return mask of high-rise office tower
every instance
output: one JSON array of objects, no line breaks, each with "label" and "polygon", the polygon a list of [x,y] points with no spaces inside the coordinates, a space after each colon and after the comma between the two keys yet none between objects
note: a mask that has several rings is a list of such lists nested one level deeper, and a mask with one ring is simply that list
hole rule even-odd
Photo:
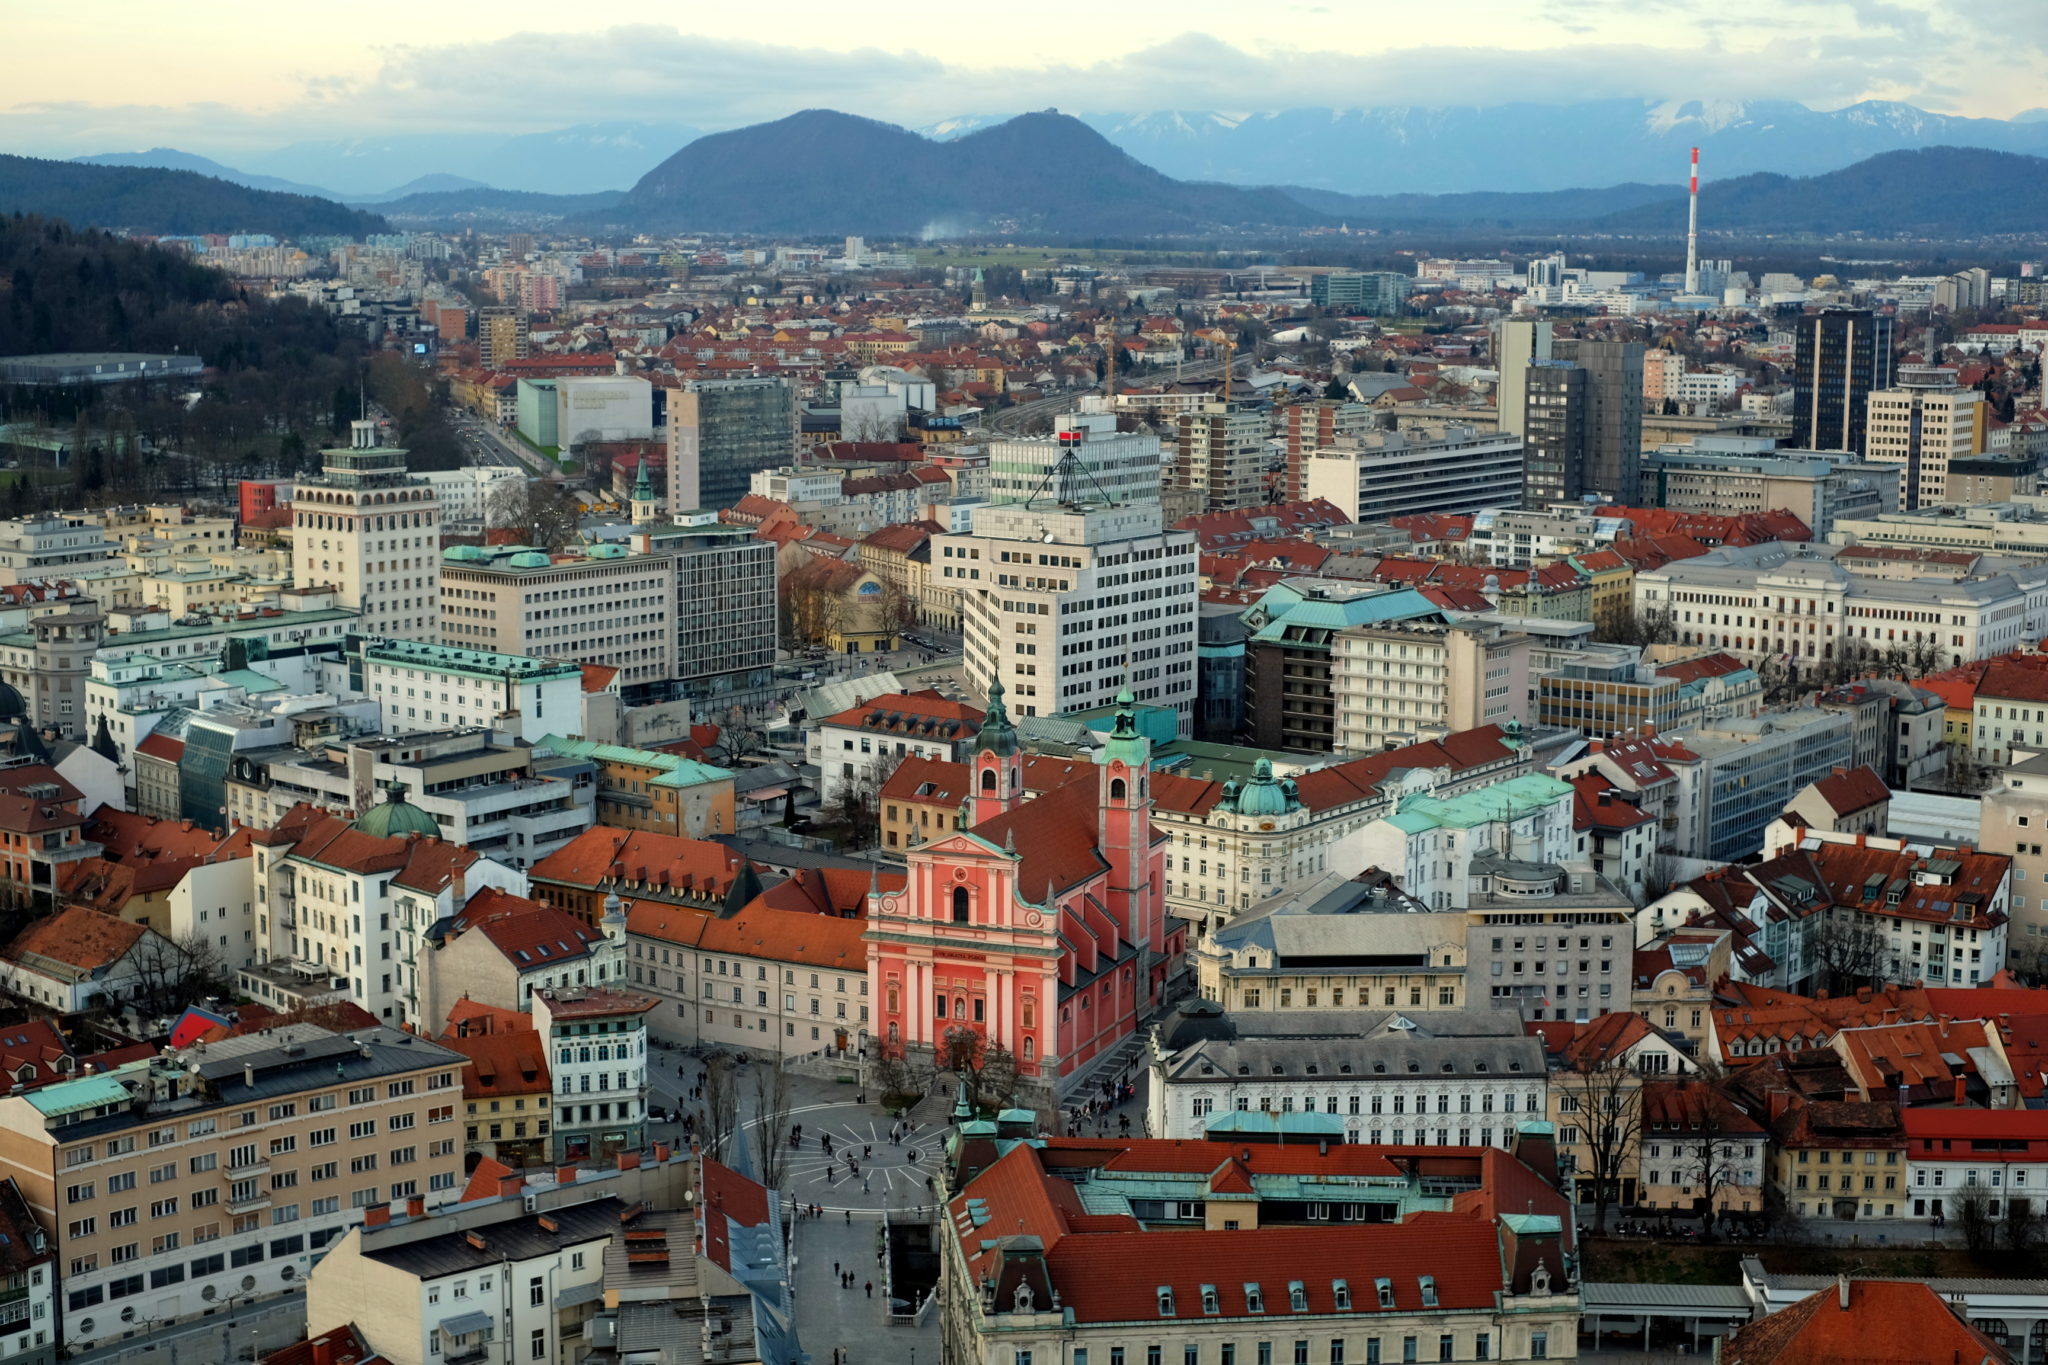
[{"label": "high-rise office tower", "polygon": [[1640,502],[1644,347],[1636,342],[1568,341],[1555,344],[1553,359],[1532,361],[1524,367],[1524,506],[1539,509],[1555,502],[1592,498],[1624,506]]},{"label": "high-rise office tower", "polygon": [[1583,493],[1598,495],[1611,503],[1628,506],[1639,505],[1642,440],[1642,397],[1644,346],[1639,342],[1581,341],[1576,348],[1576,363],[1588,373],[1587,465]]},{"label": "high-rise office tower", "polygon": [[788,380],[775,376],[691,381],[668,397],[668,505],[673,516],[698,508],[729,509],[749,492],[753,473],[793,465],[797,452],[799,420],[798,392]]},{"label": "high-rise office tower", "polygon": [[1537,510],[1556,502],[1575,501],[1582,496],[1587,444],[1586,429],[1590,406],[1586,394],[1588,372],[1567,361],[1545,359],[1529,362],[1523,372],[1524,403],[1519,431],[1524,444],[1524,475],[1523,504]]},{"label": "high-rise office tower", "polygon": [[1867,310],[1830,308],[1802,318],[1797,327],[1794,378],[1794,449],[1863,452],[1868,397],[1874,391],[1891,387],[1894,379],[1893,318]]},{"label": "high-rise office tower", "polygon": [[1531,362],[1549,360],[1552,354],[1552,324],[1543,320],[1504,320],[1498,326],[1495,347],[1495,360],[1499,375],[1496,392],[1499,431],[1509,434],[1522,434],[1527,390],[1526,371]]},{"label": "high-rise office tower", "polygon": [[1073,501],[1125,504],[1160,503],[1162,480],[1160,439],[1148,433],[1119,433],[1115,416],[1105,413],[1071,413],[1055,418],[1056,432],[1051,436],[1003,438],[989,442],[989,502],[993,504],[1045,501]]},{"label": "high-rise office tower", "polygon": [[378,446],[375,421],[352,422],[349,446],[324,450],[322,475],[298,482],[293,502],[292,565],[297,587],[332,586],[337,605],[360,613],[358,628],[367,635],[438,643],[440,627],[440,506],[432,485],[409,474],[403,448]]},{"label": "high-rise office tower", "polygon": [[1948,366],[1912,365],[1899,368],[1898,385],[1869,395],[1866,440],[1867,462],[1901,466],[1900,506],[1902,511],[1949,501],[1949,462],[1984,452],[1988,414],[1981,391],[1957,386],[1957,370]]}]

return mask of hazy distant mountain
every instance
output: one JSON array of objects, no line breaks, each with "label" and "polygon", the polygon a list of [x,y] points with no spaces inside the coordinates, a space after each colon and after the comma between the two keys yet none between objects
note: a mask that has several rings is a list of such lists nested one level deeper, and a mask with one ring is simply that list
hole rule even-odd
[{"label": "hazy distant mountain", "polygon": [[205,157],[171,148],[159,147],[140,152],[99,154],[72,158],[76,164],[155,168],[191,171],[255,189],[328,198],[340,197],[325,189],[266,175],[252,175]]},{"label": "hazy distant mountain", "polygon": [[[1758,171],[1806,176],[1833,170],[1886,151],[1940,145],[2048,154],[2048,121],[1974,119],[1935,114],[1905,104],[1871,101],[1824,113],[1790,101],[1664,101],[1612,99],[1562,105],[1522,104],[1437,108],[1394,106],[1347,109],[1309,108],[1250,114],[1194,111],[1080,115],[1118,147],[1168,176],[1242,184],[1278,183],[1359,193],[1557,190],[1576,185],[1634,182],[1682,185],[1690,146],[1701,146],[1707,184]],[[934,138],[959,138],[997,120],[970,114],[925,129]]]},{"label": "hazy distant mountain", "polygon": [[451,175],[477,183],[521,191],[576,194],[622,189],[700,133],[687,125],[629,122],[587,124],[535,134],[469,133],[424,133],[296,143],[272,151],[237,158],[253,170],[329,185],[346,197],[360,199],[435,174]]},{"label": "hazy distant mountain", "polygon": [[473,190],[485,190],[493,188],[485,182],[445,173],[432,173],[414,179],[382,193],[351,196],[349,202],[364,204],[379,204],[417,195],[452,193]]},{"label": "hazy distant mountain", "polygon": [[[2048,159],[1974,148],[1934,147],[1885,153],[1826,174],[1803,178],[1764,173],[1741,177],[1718,186],[1708,213],[1703,198],[1702,219],[1714,231],[1740,230],[1823,234],[1907,234],[1956,239],[2020,233],[2037,235],[2048,216]],[[1664,204],[1643,206],[1606,216],[1596,226],[1627,231],[1685,231],[1683,197]]]},{"label": "hazy distant mountain", "polygon": [[361,236],[388,228],[383,219],[319,197],[258,190],[184,170],[97,165],[0,155],[0,213],[23,212],[63,219],[74,226],[125,229],[156,234],[178,234],[251,232],[290,237],[318,234]]},{"label": "hazy distant mountain", "polygon": [[698,229],[769,233],[951,236],[994,229],[1054,238],[1160,234],[1204,229],[1320,223],[1324,217],[1280,192],[1177,182],[1122,153],[1078,120],[1053,113],[1026,114],[946,143],[889,124],[826,110],[810,110],[778,121],[698,138],[650,172],[600,221],[640,229]]},{"label": "hazy distant mountain", "polygon": [[[1936,147],[1884,153],[1841,169],[1804,178],[1762,172],[1716,183],[1709,198],[1703,193],[1702,220],[1708,234],[1759,233],[1835,236],[1907,234],[1950,240],[2039,231],[2048,207],[2048,159],[1974,148]],[[1354,228],[1458,229],[1644,235],[1677,238],[1686,230],[1686,194],[1681,186],[1628,184],[1547,192],[1356,196],[1288,186],[1284,193]]]}]

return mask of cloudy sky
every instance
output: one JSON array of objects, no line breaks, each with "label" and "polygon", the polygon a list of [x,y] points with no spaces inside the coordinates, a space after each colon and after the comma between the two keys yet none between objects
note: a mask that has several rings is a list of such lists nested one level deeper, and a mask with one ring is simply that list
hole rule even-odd
[{"label": "cloudy sky", "polygon": [[1866,98],[1898,99],[1945,112],[2002,118],[2044,102],[2036,75],[2048,53],[2048,2],[1980,7],[1920,0],[1478,0],[1436,7],[1407,0],[1278,0],[1264,5],[1183,0],[1173,6],[1044,0],[1028,6],[965,6],[954,0],[897,0],[886,7],[788,0],[768,4],[646,7],[678,21],[629,24],[580,19],[557,0],[356,0],[338,7],[232,0],[176,5],[154,0],[15,1],[7,6],[8,78],[0,92],[0,149],[57,156],[171,145],[216,156],[303,139],[441,132],[527,132],[595,121],[638,120],[723,129],[822,105],[915,125],[962,113],[1004,113],[1055,106],[1071,111],[1248,110],[1324,105],[1463,104],[1633,96],[1655,99],[1793,99],[1824,109]]}]

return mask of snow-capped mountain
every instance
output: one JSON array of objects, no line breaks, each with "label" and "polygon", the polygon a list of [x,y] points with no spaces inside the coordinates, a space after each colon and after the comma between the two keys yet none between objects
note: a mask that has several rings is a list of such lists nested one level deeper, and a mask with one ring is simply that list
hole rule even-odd
[{"label": "snow-capped mountain", "polygon": [[[1833,170],[1883,152],[1938,144],[2048,154],[2048,121],[1959,118],[1887,101],[1868,101],[1827,112],[1789,101],[1613,99],[1562,105],[1524,104],[1456,107],[1379,106],[1349,109],[1305,108],[1253,113],[1179,110],[1079,115],[1081,119],[1134,157],[1173,177],[1244,184],[1290,184],[1360,193],[1548,190],[1624,182],[1683,183],[1690,146],[1701,146],[1703,178],[1710,183],[1759,170],[1806,176]],[[943,140],[1001,120],[1001,115],[974,115],[943,121],[920,131]]]}]

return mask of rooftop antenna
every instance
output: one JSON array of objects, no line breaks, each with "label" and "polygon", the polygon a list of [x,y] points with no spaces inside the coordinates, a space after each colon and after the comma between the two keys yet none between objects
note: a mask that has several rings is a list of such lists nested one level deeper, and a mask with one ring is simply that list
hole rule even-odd
[{"label": "rooftop antenna", "polygon": [[1689,192],[1689,216],[1687,240],[1687,252],[1684,287],[1687,295],[1696,295],[1700,288],[1700,280],[1697,256],[1697,226],[1699,150],[1696,146],[1691,149]]}]

